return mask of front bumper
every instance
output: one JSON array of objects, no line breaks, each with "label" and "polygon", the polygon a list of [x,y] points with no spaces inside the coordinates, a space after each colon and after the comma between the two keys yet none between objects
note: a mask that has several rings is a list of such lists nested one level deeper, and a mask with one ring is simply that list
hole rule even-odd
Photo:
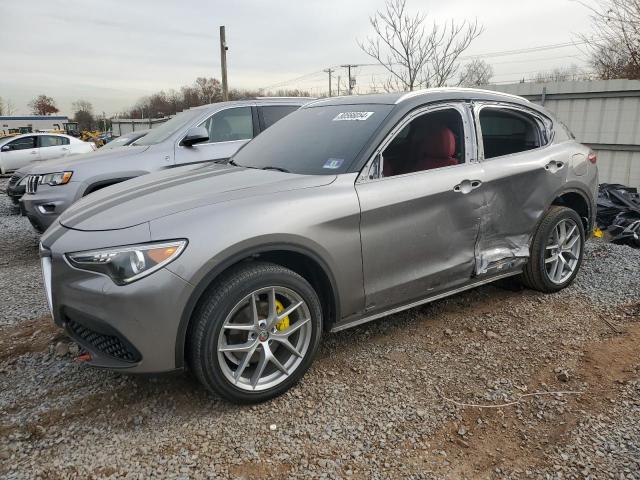
[{"label": "front bumper", "polygon": [[17,205],[20,199],[25,193],[25,189],[24,185],[9,185],[6,190],[6,193],[13,203]]},{"label": "front bumper", "polygon": [[28,218],[34,228],[39,232],[43,232],[53,224],[56,220],[75,200],[75,190],[71,181],[68,185],[44,188],[40,187],[35,194],[26,193],[20,198],[19,202],[21,213]]},{"label": "front bumper", "polygon": [[82,232],[55,226],[44,235],[40,254],[45,258],[43,265],[50,262],[50,269],[44,267],[45,286],[50,285],[48,292],[54,321],[61,327],[90,354],[89,364],[100,367],[125,370],[134,373],[146,373],[170,371],[176,368],[176,343],[181,315],[194,289],[186,281],[164,268],[128,285],[119,286],[106,276],[78,269],[69,265],[64,255],[68,252],[149,241],[148,225],[112,232]]},{"label": "front bumper", "polygon": [[6,189],[6,193],[13,203],[17,205],[19,203],[19,199],[24,195],[25,191],[25,185],[19,185],[26,175],[14,174],[10,179]]}]

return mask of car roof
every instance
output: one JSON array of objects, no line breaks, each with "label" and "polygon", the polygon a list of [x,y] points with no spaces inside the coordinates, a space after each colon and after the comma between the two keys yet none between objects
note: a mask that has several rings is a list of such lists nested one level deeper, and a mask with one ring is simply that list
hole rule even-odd
[{"label": "car roof", "polygon": [[522,97],[517,96],[494,91],[478,89],[449,87],[441,87],[405,92],[345,96],[320,99],[307,104],[302,108],[310,108],[318,106],[337,105],[380,104],[392,105],[407,104],[419,104],[447,100],[480,100],[497,101],[521,104],[530,107],[535,106],[529,101]]},{"label": "car roof", "polygon": [[15,139],[32,136],[43,136],[41,135],[56,136],[63,137],[72,139],[76,137],[74,137],[64,134],[48,132],[34,132],[30,133],[20,134],[16,135],[3,137],[0,138],[0,141],[8,139],[14,140]]},{"label": "car roof", "polygon": [[314,97],[256,97],[252,99],[239,100],[223,102],[219,102],[200,106],[192,107],[191,110],[215,110],[225,108],[232,106],[243,106],[264,105],[283,104],[302,105],[317,99]]}]

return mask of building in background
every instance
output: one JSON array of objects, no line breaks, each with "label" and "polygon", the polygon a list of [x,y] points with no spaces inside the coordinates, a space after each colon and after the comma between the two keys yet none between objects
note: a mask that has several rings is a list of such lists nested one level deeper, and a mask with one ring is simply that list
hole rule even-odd
[{"label": "building in background", "polygon": [[578,81],[539,83],[523,83],[504,85],[490,85],[485,88],[521,96],[548,109],[567,125],[579,141],[591,147],[598,154],[599,179],[601,183],[619,183],[634,187],[640,187],[640,80],[607,80],[605,81]]},{"label": "building in background", "polygon": [[0,134],[8,134],[9,130],[13,130],[17,129],[22,130],[26,129],[27,132],[47,131],[56,130],[64,130],[63,124],[69,122],[68,116],[0,116]]}]

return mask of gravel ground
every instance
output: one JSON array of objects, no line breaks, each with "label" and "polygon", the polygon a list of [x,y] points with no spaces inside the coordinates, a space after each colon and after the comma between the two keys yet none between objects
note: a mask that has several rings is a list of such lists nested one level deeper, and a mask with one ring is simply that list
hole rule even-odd
[{"label": "gravel ground", "polygon": [[26,220],[16,215],[4,196],[0,200],[0,246],[12,255],[0,259],[0,477],[12,479],[35,478],[404,478],[427,479],[452,478],[587,478],[640,479],[640,317],[640,250],[595,242],[587,244],[585,263],[573,286],[555,295],[487,286],[337,334],[326,334],[317,361],[299,385],[280,398],[252,407],[236,407],[206,393],[188,373],[157,376],[127,376],[91,368],[72,360],[77,350],[47,318],[37,259],[37,238]]}]

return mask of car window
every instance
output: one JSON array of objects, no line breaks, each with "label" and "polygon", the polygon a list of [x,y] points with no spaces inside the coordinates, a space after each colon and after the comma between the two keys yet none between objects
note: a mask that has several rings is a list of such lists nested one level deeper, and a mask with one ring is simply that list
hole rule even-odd
[{"label": "car window", "polygon": [[493,108],[483,108],[480,112],[480,121],[485,159],[488,159],[535,149],[541,146],[543,137],[537,122],[533,117],[523,112],[513,110]]},{"label": "car window", "polygon": [[12,141],[7,144],[11,150],[19,150],[36,148],[36,136],[31,136],[29,137],[23,137]]},{"label": "car window", "polygon": [[465,162],[464,127],[462,117],[459,111],[454,108],[450,108],[427,113],[414,119],[400,131],[383,151],[383,176],[388,177],[457,165]]},{"label": "car window", "polygon": [[258,136],[234,155],[233,162],[238,165],[254,168],[274,168],[294,173],[310,175],[332,175],[346,172],[391,111],[394,105],[372,104],[357,104],[355,105],[321,105],[302,108],[288,115]]},{"label": "car window", "polygon": [[[43,135],[39,137],[40,139],[40,147],[44,148],[48,147],[59,146],[64,145],[69,143],[68,139],[61,137],[55,136]],[[65,142],[66,139],[66,144]]]},{"label": "car window", "polygon": [[289,114],[297,110],[300,107],[297,105],[274,105],[272,106],[266,106],[260,107],[261,115],[262,116],[263,128],[268,128]]},{"label": "car window", "polygon": [[239,107],[222,110],[216,113],[199,125],[205,127],[208,131],[210,143],[250,139],[253,137],[253,123],[251,107]]}]

